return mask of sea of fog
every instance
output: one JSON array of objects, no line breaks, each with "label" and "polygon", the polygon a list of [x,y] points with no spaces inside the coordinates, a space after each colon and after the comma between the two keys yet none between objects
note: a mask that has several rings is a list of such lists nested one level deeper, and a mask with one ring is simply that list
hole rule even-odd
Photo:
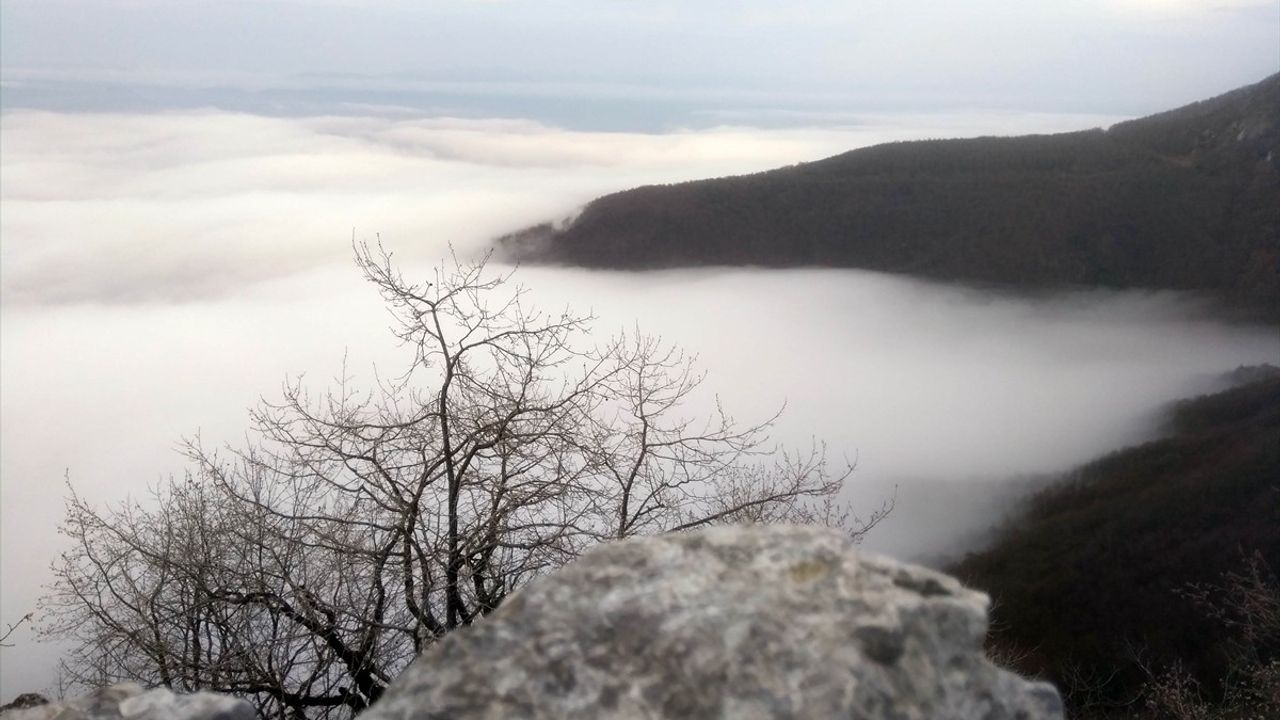
[{"label": "sea of fog", "polygon": [[[837,127],[766,130],[728,127],[658,134],[575,132],[521,120],[420,119],[395,116],[281,118],[205,111],[167,114],[9,112],[3,115],[0,232],[0,623],[10,623],[35,606],[61,542],[56,532],[67,480],[97,503],[137,494],[183,466],[173,448],[181,437],[199,433],[207,443],[243,441],[247,406],[276,394],[286,376],[323,388],[346,366],[361,379],[402,362],[377,294],[359,279],[350,261],[350,240],[382,238],[410,275],[424,274],[450,251],[474,256],[488,238],[532,222],[568,214],[591,196],[634,185],[758,170],[893,139],[1074,129],[1107,123],[1105,118],[977,113],[952,116],[875,116]],[[857,461],[847,498],[864,514],[896,497],[894,512],[866,539],[866,546],[908,557],[935,557],[980,537],[1036,478],[1156,435],[1160,408],[1171,399],[1212,389],[1221,371],[1280,358],[1280,338],[1271,330],[1214,322],[1193,299],[1162,293],[1085,293],[1047,298],[1014,297],[858,271],[717,269],[635,274],[529,267],[514,275],[544,307],[592,310],[601,336],[638,326],[698,355],[708,390],[741,420],[763,419],[785,404],[775,438],[792,446],[824,441],[833,460]],[[58,647],[38,644],[25,630],[0,655],[0,698],[50,686]]]}]

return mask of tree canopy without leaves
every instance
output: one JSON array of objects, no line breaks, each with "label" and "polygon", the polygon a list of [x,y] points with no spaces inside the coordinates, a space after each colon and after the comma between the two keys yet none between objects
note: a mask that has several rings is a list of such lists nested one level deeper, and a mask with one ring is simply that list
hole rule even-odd
[{"label": "tree canopy without leaves", "polygon": [[594,343],[588,316],[530,309],[522,290],[484,264],[456,260],[426,284],[407,281],[384,250],[361,245],[356,265],[385,299],[409,362],[401,373],[360,389],[345,372],[333,388],[314,394],[298,382],[287,382],[279,401],[263,403],[251,413],[251,440],[242,446],[210,450],[197,439],[184,444],[191,468],[154,491],[154,498],[99,510],[72,493],[63,530],[74,543],[58,565],[45,631],[74,637],[77,649],[65,664],[71,679],[88,684],[130,680],[182,689],[209,689],[249,696],[265,718],[348,717],[378,698],[392,678],[431,642],[495,609],[512,590],[606,540],[730,522],[816,522],[842,525],[855,535],[867,529],[834,502],[851,469],[830,472],[821,447],[794,456],[766,446],[770,424],[740,424],[718,407],[706,417],[691,418],[687,403],[704,378],[682,352],[638,333]]}]

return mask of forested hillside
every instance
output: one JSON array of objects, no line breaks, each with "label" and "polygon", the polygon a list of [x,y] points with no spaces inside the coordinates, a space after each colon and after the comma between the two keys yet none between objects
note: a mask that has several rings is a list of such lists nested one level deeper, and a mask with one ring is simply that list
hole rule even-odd
[{"label": "forested hillside", "polygon": [[[1242,623],[1226,598],[1197,601],[1192,584],[1202,589],[1223,583],[1224,573],[1247,575],[1255,568],[1264,587],[1256,610],[1271,616],[1252,630],[1249,662],[1263,666],[1280,658],[1280,590],[1271,571],[1280,570],[1280,369],[1263,367],[1240,375],[1245,384],[1217,394],[1181,402],[1171,410],[1170,434],[1161,440],[1121,451],[1091,463],[1035,496],[988,550],[972,555],[951,570],[966,583],[989,592],[993,601],[993,642],[998,654],[1011,659],[1018,670],[1049,677],[1062,687],[1070,704],[1092,717],[1110,709],[1127,718],[1143,705],[1142,689],[1151,677],[1179,665],[1199,680],[1202,697],[1214,702],[1230,672],[1240,677]],[[1272,690],[1280,693],[1280,676],[1274,676]]]},{"label": "forested hillside", "polygon": [[499,239],[500,249],[515,260],[625,269],[728,265],[858,267],[950,280],[1026,288],[1067,286],[1144,287],[1206,291],[1278,318],[1280,309],[1280,74],[1256,84],[1169,112],[1100,129],[1053,135],[893,143],[857,150],[823,160],[752,175],[633,189],[596,199],[567,227],[536,226]]}]

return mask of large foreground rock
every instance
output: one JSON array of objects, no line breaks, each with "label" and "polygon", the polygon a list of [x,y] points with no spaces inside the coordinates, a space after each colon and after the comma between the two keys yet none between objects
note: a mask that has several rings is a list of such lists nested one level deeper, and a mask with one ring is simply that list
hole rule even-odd
[{"label": "large foreground rock", "polygon": [[472,627],[449,636],[413,664],[363,720],[560,718],[729,718],[1004,719],[1061,718],[1061,702],[1051,685],[1029,682],[995,667],[982,656],[988,599],[944,575],[855,550],[847,538],[828,530],[793,527],[730,527],[621,542],[605,546],[514,594],[495,614]]}]

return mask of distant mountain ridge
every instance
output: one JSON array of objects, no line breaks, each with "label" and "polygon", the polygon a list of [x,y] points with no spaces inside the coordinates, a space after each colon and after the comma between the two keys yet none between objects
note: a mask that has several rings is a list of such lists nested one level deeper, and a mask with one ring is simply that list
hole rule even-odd
[{"label": "distant mountain ridge", "polygon": [[717,265],[850,267],[904,273],[928,278],[1031,289],[1068,286],[1137,287],[1203,291],[1280,320],[1280,77],[1279,73],[1253,85],[1177,109],[1101,129],[1059,134],[890,143],[856,150],[822,160],[750,175],[638,188],[597,198],[563,228],[544,223],[498,239],[499,252],[513,260],[632,270]]}]

